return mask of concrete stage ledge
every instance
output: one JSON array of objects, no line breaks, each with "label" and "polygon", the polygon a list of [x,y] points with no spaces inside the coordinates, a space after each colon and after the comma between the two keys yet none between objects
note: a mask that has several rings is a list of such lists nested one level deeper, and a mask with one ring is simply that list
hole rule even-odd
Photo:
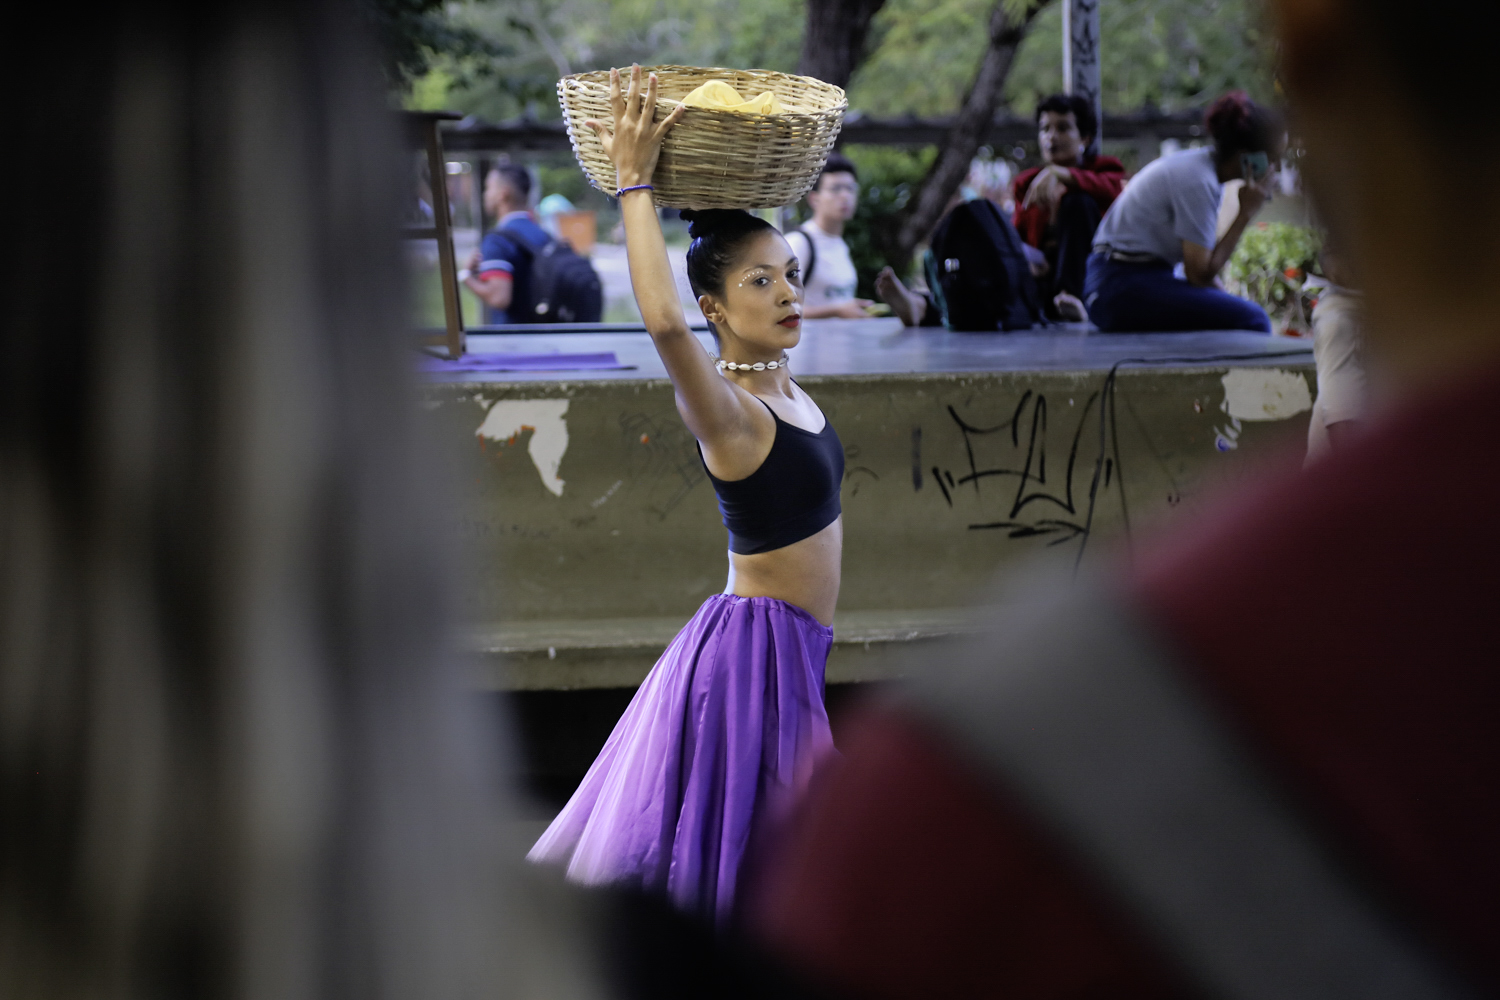
[{"label": "concrete stage ledge", "polygon": [[[480,655],[479,687],[490,690],[568,690],[637,687],[686,621],[679,616],[667,618],[641,618],[554,622],[542,621],[514,623],[476,632],[468,645]],[[847,612],[838,614],[834,626],[835,637],[825,676],[829,684],[897,679],[901,674],[907,655],[892,655],[912,650],[915,644],[932,642],[972,630],[967,609],[926,609],[914,611]]]},{"label": "concrete stage ledge", "polygon": [[[843,583],[827,677],[831,683],[885,679],[922,666],[921,647],[963,630],[963,612],[998,571],[1080,570],[1154,544],[1209,494],[1254,487],[1273,453],[1298,463],[1316,387],[1309,342],[1242,332],[1106,335],[1071,326],[1027,334],[957,334],[934,328],[908,330],[890,320],[810,321],[790,367],[836,428],[845,449]],[[639,684],[671,638],[727,577],[726,538],[713,493],[649,337],[638,331],[472,333],[469,348],[479,354],[613,354],[634,369],[536,372],[448,372],[426,376],[423,412],[436,440],[454,459],[459,489],[443,522],[477,571],[463,596],[482,687],[522,691],[626,688]]]},{"label": "concrete stage ledge", "polygon": [[[1102,371],[1121,363],[1158,367],[1199,367],[1233,360],[1238,364],[1284,363],[1287,356],[1310,356],[1310,341],[1236,331],[1160,334],[1102,334],[1087,325],[1061,324],[1043,331],[1020,333],[954,333],[942,328],[904,328],[897,319],[806,321],[802,343],[790,353],[792,371],[797,377],[989,372]],[[567,382],[665,379],[667,374],[644,328],[617,324],[578,325],[560,333],[549,327],[529,327],[525,333],[493,332],[507,328],[478,328],[468,333],[471,353],[548,353],[571,354],[614,352],[622,364],[633,366],[631,370],[531,372],[456,372],[425,375],[434,382]],[[714,351],[713,339],[705,329],[695,331],[710,353]]]}]

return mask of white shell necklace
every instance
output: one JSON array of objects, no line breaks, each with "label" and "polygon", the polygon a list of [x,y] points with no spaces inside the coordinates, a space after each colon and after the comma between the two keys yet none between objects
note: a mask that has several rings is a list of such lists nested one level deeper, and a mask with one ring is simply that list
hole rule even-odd
[{"label": "white shell necklace", "polygon": [[789,357],[784,352],[779,360],[768,362],[740,363],[719,359],[715,361],[716,368],[720,370],[741,371],[758,371],[773,370],[789,366]]}]

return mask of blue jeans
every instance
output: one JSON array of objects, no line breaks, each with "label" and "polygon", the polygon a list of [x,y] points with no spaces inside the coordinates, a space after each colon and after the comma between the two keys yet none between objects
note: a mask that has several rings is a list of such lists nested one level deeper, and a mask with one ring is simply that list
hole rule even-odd
[{"label": "blue jeans", "polygon": [[1182,332],[1212,330],[1244,330],[1271,333],[1270,319],[1260,306],[1215,288],[1198,287],[1174,276],[1172,266],[1164,262],[1130,263],[1110,260],[1105,254],[1093,254],[1088,261],[1084,300],[1091,321],[1103,332]]},{"label": "blue jeans", "polygon": [[1049,274],[1040,282],[1043,300],[1050,310],[1053,299],[1058,292],[1067,292],[1082,300],[1086,283],[1087,263],[1096,231],[1103,216],[1093,196],[1080,191],[1071,191],[1064,195],[1058,207],[1054,229],[1057,239],[1055,247],[1049,248],[1048,261],[1051,266]]}]

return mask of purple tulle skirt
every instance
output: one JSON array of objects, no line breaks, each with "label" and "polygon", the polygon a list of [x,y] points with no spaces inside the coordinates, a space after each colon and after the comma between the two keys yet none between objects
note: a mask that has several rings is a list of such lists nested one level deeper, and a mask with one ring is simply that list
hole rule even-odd
[{"label": "purple tulle skirt", "polygon": [[710,597],[670,644],[641,686],[574,795],[527,856],[533,862],[566,865],[568,879],[587,884],[624,884],[666,893],[677,906],[724,924],[732,915],[737,881],[752,833],[766,810],[790,802],[806,787],[816,766],[834,751],[824,700],[824,672],[833,632],[806,611],[778,599],[720,594]]}]

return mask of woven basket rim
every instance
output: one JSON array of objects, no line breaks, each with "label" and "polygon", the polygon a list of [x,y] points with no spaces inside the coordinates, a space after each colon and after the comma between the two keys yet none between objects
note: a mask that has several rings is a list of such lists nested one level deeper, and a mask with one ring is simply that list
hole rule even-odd
[{"label": "woven basket rim", "polygon": [[[726,67],[703,67],[672,64],[641,66],[642,74],[656,73],[659,78],[669,74],[732,74],[751,73],[814,84],[818,89],[827,88],[838,95],[837,102],[813,110],[764,115],[751,112],[732,112],[747,118],[774,120],[822,115],[848,111],[847,93],[844,89],[816,78],[767,69],[738,69]],[[558,87],[561,92],[570,83],[590,89],[596,88],[607,94],[611,69],[603,69],[565,75],[559,79]],[[658,95],[658,105],[674,106],[682,104],[680,100]],[[622,73],[628,72],[629,67],[618,67]],[[712,110],[691,107],[690,110]]]},{"label": "woven basket rim", "polygon": [[[653,119],[659,122],[678,108],[686,112],[665,140],[653,180],[658,205],[680,208],[757,208],[791,204],[810,188],[834,143],[849,105],[844,90],[817,79],[770,70],[664,65],[644,68],[663,81]],[[585,118],[612,121],[613,111],[609,106],[609,70],[594,70],[561,77],[557,90],[576,159],[594,188],[610,194],[617,174],[596,134],[581,124]],[[772,90],[791,109],[772,115],[683,106],[681,99],[700,83],[715,79],[729,82],[739,90]],[[662,91],[676,93],[675,97],[660,96]]]}]

